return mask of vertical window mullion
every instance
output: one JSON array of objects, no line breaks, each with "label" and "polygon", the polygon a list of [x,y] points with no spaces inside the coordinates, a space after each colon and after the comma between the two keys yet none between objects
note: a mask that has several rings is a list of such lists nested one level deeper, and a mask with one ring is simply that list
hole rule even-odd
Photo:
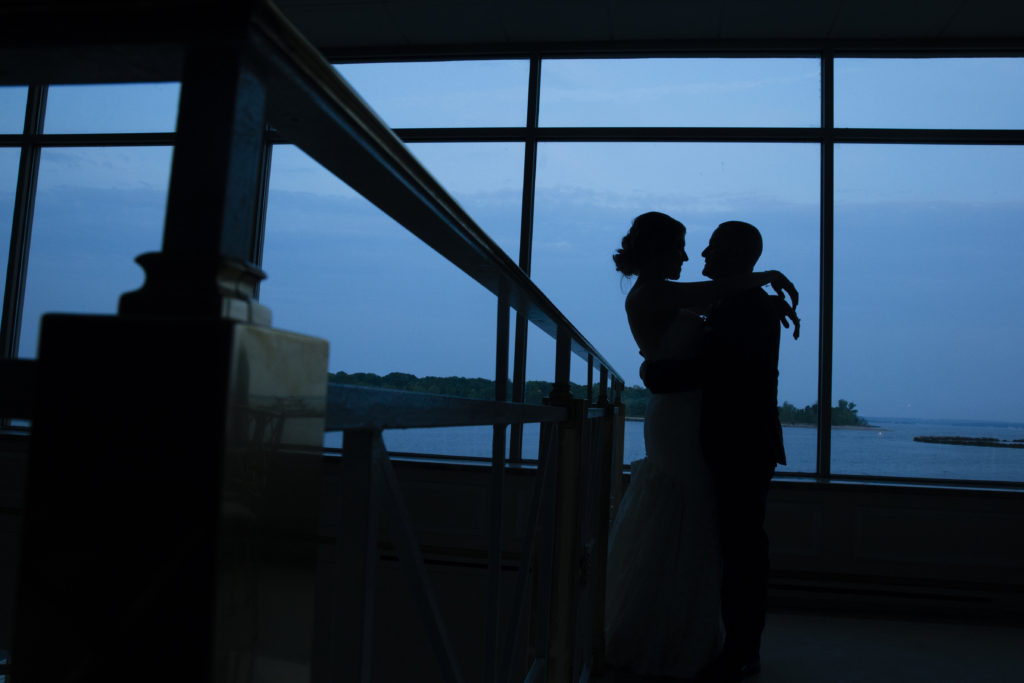
[{"label": "vertical window mullion", "polygon": [[834,207],[834,55],[830,49],[822,52],[821,69],[821,141],[820,206],[821,214],[820,257],[819,368],[818,373],[817,476],[830,477],[832,369],[833,339],[833,297],[834,251],[833,247]]},{"label": "vertical window mullion", "polygon": [[[250,256],[251,262],[262,269],[262,259],[265,234],[273,147],[270,137],[271,130],[268,126],[264,134],[264,138],[259,161],[260,165],[257,195],[255,199],[256,207],[253,229],[254,233],[252,243],[253,247]],[[259,282],[255,287],[255,296],[259,297]]]},{"label": "vertical window mullion", "polygon": [[43,129],[48,85],[34,85],[29,88],[18,175],[2,313],[0,320],[0,357],[13,359],[17,356],[22,317],[32,221],[34,210],[41,150],[37,140]]},{"label": "vertical window mullion", "polygon": [[[529,276],[531,271],[537,151],[537,129],[539,118],[540,78],[541,58],[535,54],[531,57],[528,83],[527,116],[525,138],[519,266]],[[513,402],[524,402],[525,396],[528,319],[517,311],[515,331],[512,398]],[[522,461],[522,424],[512,425],[509,454],[511,461]]]}]

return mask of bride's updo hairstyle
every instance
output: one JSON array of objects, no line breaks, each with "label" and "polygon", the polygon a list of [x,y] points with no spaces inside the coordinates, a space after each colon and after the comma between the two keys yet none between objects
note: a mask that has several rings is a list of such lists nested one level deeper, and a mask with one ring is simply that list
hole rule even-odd
[{"label": "bride's updo hairstyle", "polygon": [[622,238],[621,247],[613,254],[616,270],[629,277],[648,271],[657,276],[669,270],[672,265],[671,261],[678,257],[673,251],[680,233],[685,234],[685,226],[680,222],[661,212],[647,212],[635,218],[628,233]]}]

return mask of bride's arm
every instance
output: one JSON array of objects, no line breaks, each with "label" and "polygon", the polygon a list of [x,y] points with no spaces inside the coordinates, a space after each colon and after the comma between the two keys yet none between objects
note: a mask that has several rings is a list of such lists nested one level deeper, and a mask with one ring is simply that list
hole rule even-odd
[{"label": "bride's arm", "polygon": [[746,275],[701,282],[683,282],[661,281],[646,289],[643,304],[647,307],[658,309],[673,309],[686,308],[702,313],[712,304],[735,291],[762,287],[770,284],[776,292],[789,294],[795,309],[798,299],[798,292],[791,282],[781,272],[772,270],[756,272]]}]

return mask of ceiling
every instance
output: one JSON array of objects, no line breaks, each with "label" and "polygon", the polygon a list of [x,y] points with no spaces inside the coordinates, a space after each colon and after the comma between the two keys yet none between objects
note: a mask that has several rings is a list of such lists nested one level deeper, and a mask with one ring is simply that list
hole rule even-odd
[{"label": "ceiling", "polygon": [[533,45],[590,48],[656,45],[663,47],[778,47],[826,44],[840,47],[909,45],[916,46],[976,46],[986,48],[1020,49],[1024,44],[1024,3],[1020,0],[276,0],[279,7],[316,46],[328,54],[367,52],[411,53],[445,49],[519,50]]}]

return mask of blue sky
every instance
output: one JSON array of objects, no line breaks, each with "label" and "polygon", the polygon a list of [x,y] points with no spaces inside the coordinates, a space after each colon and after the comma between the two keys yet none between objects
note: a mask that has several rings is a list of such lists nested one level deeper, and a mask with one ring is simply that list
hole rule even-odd
[{"label": "blue sky", "polygon": [[[956,417],[1024,421],[1024,365],[1019,358],[1024,290],[1017,273],[1024,253],[1024,148],[844,145],[836,149],[835,398],[848,398],[870,416]],[[629,283],[613,271],[610,256],[633,216],[648,210],[664,210],[687,224],[689,256],[682,278],[699,279],[702,249],[716,224],[736,217],[760,226],[767,246],[760,266],[784,270],[800,288],[804,337],[782,341],[780,399],[803,405],[816,400],[819,148],[811,144],[724,144],[549,143],[539,149],[533,276],[550,297],[633,385],[639,358],[625,324],[622,302]],[[275,148],[264,265],[269,275],[261,293],[280,327],[319,335],[331,341],[331,370],[493,376],[495,303],[493,297],[293,147]],[[21,354],[32,355],[37,317],[42,310],[115,310],[118,295],[142,282],[133,255],[158,247],[171,153],[167,149],[53,149],[43,155]],[[541,125],[818,125],[818,63],[814,60],[664,60],[546,61],[542,73]],[[836,125],[1024,128],[1024,90],[1004,85],[1024,82],[1024,60],[859,60],[836,61]],[[346,66],[341,71],[387,123],[396,126],[519,126],[525,122],[526,61]],[[517,255],[523,150],[519,143],[413,144],[412,151],[502,248]],[[172,128],[177,86],[162,84],[139,88],[52,89],[46,131],[99,131],[166,130]],[[528,362],[529,378],[551,379],[554,343],[534,332]],[[9,217],[17,155],[0,149],[0,212]],[[17,89],[0,89],[0,132],[19,125]],[[574,379],[585,379],[585,365],[575,362]]]}]

